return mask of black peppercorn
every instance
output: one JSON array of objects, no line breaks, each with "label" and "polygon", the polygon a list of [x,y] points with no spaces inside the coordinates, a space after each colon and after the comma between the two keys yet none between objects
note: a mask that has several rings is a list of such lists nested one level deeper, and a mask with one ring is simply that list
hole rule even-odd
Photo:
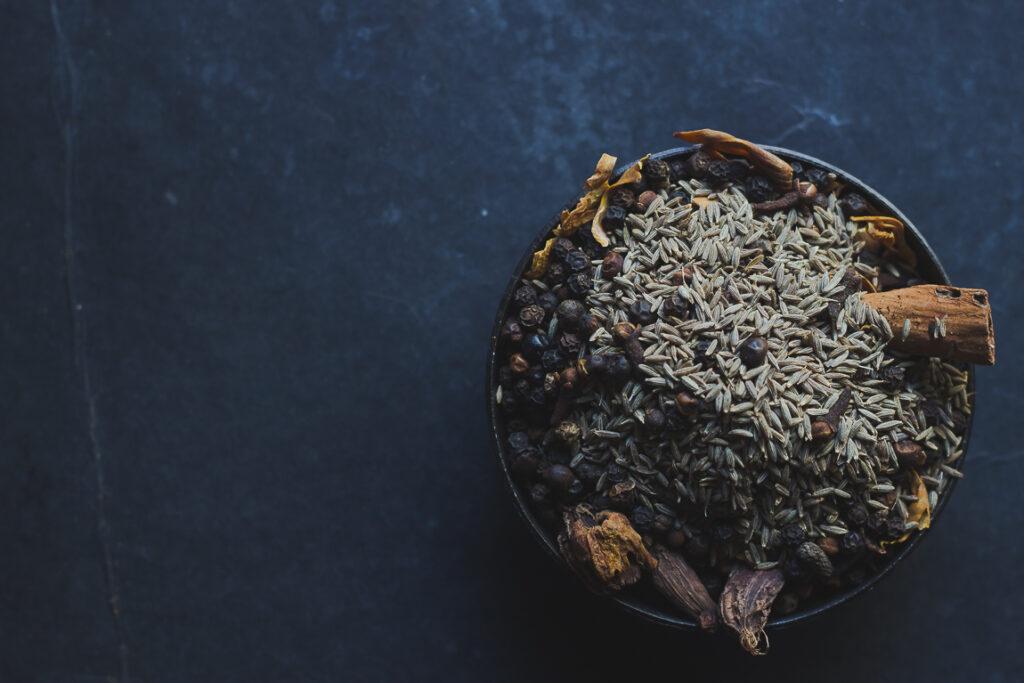
[{"label": "black peppercorn", "polygon": [[678,199],[680,205],[690,204],[691,200],[691,196],[689,192],[682,190],[675,190],[668,195],[668,202],[674,199]]},{"label": "black peppercorn", "polygon": [[549,291],[542,294],[538,297],[538,305],[548,314],[555,310],[559,302],[557,295],[553,292]]},{"label": "black peppercorn", "polygon": [[898,366],[890,365],[882,370],[879,374],[879,379],[882,379],[882,386],[889,391],[897,391],[903,388],[905,381],[905,369]]},{"label": "black peppercorn", "polygon": [[521,342],[523,337],[523,331],[522,327],[517,320],[509,318],[502,327],[501,336],[504,339],[514,344]]},{"label": "black peppercorn", "polygon": [[896,514],[891,514],[887,517],[882,534],[885,540],[892,541],[896,541],[904,535],[905,531],[905,524],[902,518]]},{"label": "black peppercorn", "polygon": [[767,344],[764,338],[755,336],[749,338],[741,344],[738,350],[738,354],[743,364],[749,368],[761,365],[764,361],[767,351]]},{"label": "black peppercorn", "polygon": [[528,395],[531,388],[530,381],[524,378],[517,381],[514,386],[514,390],[515,394],[519,396],[524,398]]},{"label": "black peppercorn", "polygon": [[684,431],[690,426],[690,422],[687,416],[684,416],[675,410],[671,410],[665,413],[665,432],[675,433]]},{"label": "black peppercorn", "polygon": [[628,211],[624,207],[616,205],[609,205],[607,208],[603,218],[602,225],[603,229],[607,232],[621,229]]},{"label": "black peppercorn", "polygon": [[565,362],[561,353],[555,349],[549,349],[542,354],[541,363],[544,369],[550,372],[551,371],[559,370],[564,366]]},{"label": "black peppercorn", "polygon": [[525,432],[513,432],[508,435],[507,440],[509,446],[513,452],[519,452],[531,446],[528,434]]},{"label": "black peppercorn", "polygon": [[586,253],[582,250],[576,249],[568,253],[565,258],[566,264],[571,271],[576,272],[586,270],[590,265],[590,261]]},{"label": "black peppercorn", "polygon": [[577,296],[584,296],[591,289],[591,277],[585,272],[578,272],[570,276],[568,280],[568,286],[571,292]]},{"label": "black peppercorn", "polygon": [[506,386],[510,384],[513,380],[513,373],[510,366],[505,365],[501,367],[498,372],[498,381],[502,386]]},{"label": "black peppercorn", "polygon": [[542,386],[536,386],[529,391],[527,395],[527,400],[529,404],[538,407],[542,407],[547,403],[548,399],[547,395],[546,395]]},{"label": "black peppercorn", "polygon": [[542,324],[547,312],[539,305],[533,304],[524,307],[519,314],[519,320],[521,325],[526,328],[534,328]]},{"label": "black peppercorn", "polygon": [[866,523],[867,529],[881,537],[884,533],[885,526],[887,519],[887,513],[883,510],[876,510],[870,514]]},{"label": "black peppercorn", "polygon": [[559,338],[558,344],[560,349],[566,356],[575,357],[576,355],[582,347],[583,342],[577,334],[567,332],[562,334]]},{"label": "black peppercorn", "polygon": [[805,176],[808,181],[815,185],[818,190],[823,190],[829,183],[829,175],[827,171],[816,167],[808,167],[805,172]]},{"label": "black peppercorn", "polygon": [[553,490],[564,491],[570,487],[575,479],[575,475],[570,468],[559,464],[541,464],[539,472],[545,483]]},{"label": "black peppercorn", "polygon": [[806,541],[806,532],[801,526],[795,523],[790,523],[783,526],[781,530],[782,542],[790,546],[798,546],[802,544]]},{"label": "black peppercorn", "polygon": [[522,406],[520,399],[514,395],[511,394],[503,396],[500,406],[503,413],[510,415],[517,413]]},{"label": "black peppercorn", "polygon": [[592,485],[598,481],[604,470],[599,466],[587,461],[583,461],[574,468],[576,476],[585,483]]},{"label": "black peppercorn", "polygon": [[720,187],[732,181],[732,176],[730,164],[728,160],[720,159],[711,162],[708,166],[706,176],[706,181],[713,187]]},{"label": "black peppercorn", "polygon": [[653,530],[654,520],[655,515],[652,510],[644,506],[640,505],[633,508],[629,515],[630,521],[635,529],[640,532],[647,532]]},{"label": "black peppercorn", "polygon": [[548,338],[544,333],[536,332],[526,337],[523,346],[524,354],[530,357],[539,358],[544,351],[549,347],[550,343]]},{"label": "black peppercorn", "polygon": [[566,299],[559,304],[555,310],[560,322],[570,327],[574,326],[586,312],[586,308],[580,301],[573,299]]},{"label": "black peppercorn", "polygon": [[552,285],[555,285],[564,281],[567,271],[566,266],[560,262],[555,262],[549,264],[543,280]]},{"label": "black peppercorn", "polygon": [[614,379],[623,380],[628,378],[631,372],[631,368],[629,362],[624,355],[618,354],[607,354],[607,368],[606,373]]},{"label": "black peppercorn", "polygon": [[539,505],[546,503],[550,496],[550,491],[549,487],[541,483],[532,485],[529,491],[530,498],[533,503]]},{"label": "black peppercorn", "polygon": [[616,463],[612,463],[607,468],[607,479],[613,483],[621,483],[627,478],[628,474],[626,470]]},{"label": "black peppercorn", "polygon": [[759,175],[752,175],[749,179],[746,185],[746,192],[748,200],[752,203],[759,203],[769,201],[774,195],[774,188],[771,182],[763,176]]},{"label": "black peppercorn", "polygon": [[688,178],[685,161],[676,159],[678,160],[669,161],[670,177],[671,182],[677,182]]},{"label": "black peppercorn", "polygon": [[793,161],[789,163],[791,168],[794,176],[798,176],[803,177],[804,171],[804,166],[799,162]]},{"label": "black peppercorn", "polygon": [[855,556],[860,555],[865,549],[865,542],[863,537],[858,533],[854,531],[850,531],[840,537],[840,547],[842,552],[848,555]]},{"label": "black peppercorn", "polygon": [[668,164],[664,161],[659,159],[649,159],[643,164],[642,171],[642,175],[649,189],[658,190],[666,188],[669,184],[671,171]]},{"label": "black peppercorn", "polygon": [[538,364],[539,365],[532,366],[526,375],[527,378],[531,383],[539,385],[542,383],[546,373],[542,365]]},{"label": "black peppercorn", "polygon": [[566,492],[569,497],[573,499],[576,499],[584,493],[586,487],[583,482],[576,478],[569,487]]},{"label": "black peppercorn", "polygon": [[659,312],[666,316],[672,316],[681,318],[685,316],[689,309],[689,302],[682,298],[677,293],[672,295],[669,299],[664,302]]},{"label": "black peppercorn", "polygon": [[663,411],[654,407],[650,407],[645,410],[644,415],[644,426],[647,431],[651,433],[657,433],[663,430],[666,424],[666,417]]},{"label": "black peppercorn", "polygon": [[535,304],[537,301],[537,293],[534,287],[528,284],[523,284],[514,291],[513,298],[513,303],[519,307],[524,307]]},{"label": "black peppercorn", "polygon": [[581,317],[576,327],[578,332],[583,336],[588,337],[596,331],[600,326],[599,321],[592,315],[588,313]]},{"label": "black peppercorn", "polygon": [[512,455],[509,460],[509,467],[513,474],[520,478],[525,478],[533,476],[536,472],[539,461],[539,452],[534,448],[528,448]]},{"label": "black peppercorn", "polygon": [[689,157],[686,163],[686,174],[692,178],[702,179],[707,175],[709,165],[715,160],[712,156],[703,150],[698,150]]},{"label": "black peppercorn", "polygon": [[635,205],[636,195],[633,190],[627,187],[620,186],[610,189],[607,194],[609,206],[618,206],[628,212]]},{"label": "black peppercorn", "polygon": [[843,209],[847,216],[853,216],[869,214],[871,209],[866,199],[858,193],[854,192],[847,192],[839,201],[839,206]]},{"label": "black peppercorn", "polygon": [[642,297],[636,300],[629,306],[628,313],[630,320],[638,324],[645,325],[653,323],[658,317],[651,311],[651,303]]},{"label": "black peppercorn", "polygon": [[555,260],[560,261],[564,260],[567,254],[576,247],[570,239],[563,237],[557,237],[552,245],[552,251],[551,253]]},{"label": "black peppercorn", "polygon": [[862,526],[867,522],[869,514],[867,508],[864,504],[858,503],[850,506],[845,512],[845,518],[849,525],[856,527]]},{"label": "black peppercorn", "polygon": [[586,358],[585,365],[587,372],[592,374],[599,375],[606,373],[608,369],[607,356],[603,354],[595,354]]}]

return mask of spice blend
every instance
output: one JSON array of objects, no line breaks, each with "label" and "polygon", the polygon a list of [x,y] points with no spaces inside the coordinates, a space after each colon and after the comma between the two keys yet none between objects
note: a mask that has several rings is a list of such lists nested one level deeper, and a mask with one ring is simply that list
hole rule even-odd
[{"label": "spice blend", "polygon": [[[573,569],[597,592],[613,592],[647,578],[670,604],[710,630],[724,623],[750,652],[760,653],[766,620],[863,581],[884,563],[887,552],[930,524],[930,511],[956,470],[970,406],[966,366],[946,360],[903,356],[888,346],[907,334],[862,300],[862,291],[883,292],[919,284],[915,256],[904,240],[902,222],[879,214],[865,198],[822,169],[787,162],[759,147],[714,130],[676,134],[702,147],[672,162],[646,157],[614,178],[614,158],[604,154],[577,205],[565,213],[515,289],[501,334],[495,398],[501,413],[511,472]],[[946,331],[937,317],[930,338]]]}]

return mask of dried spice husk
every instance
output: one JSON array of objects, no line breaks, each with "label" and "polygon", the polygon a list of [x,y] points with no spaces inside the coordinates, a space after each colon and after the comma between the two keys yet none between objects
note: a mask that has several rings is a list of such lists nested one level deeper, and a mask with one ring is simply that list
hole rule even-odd
[{"label": "dried spice husk", "polygon": [[709,631],[715,630],[718,624],[717,606],[699,577],[680,555],[658,546],[654,554],[658,564],[651,574],[652,582],[656,589],[674,605],[699,623],[702,629]]},{"label": "dried spice husk", "polygon": [[642,178],[642,166],[650,156],[649,153],[632,166],[614,183],[607,186],[600,199],[600,204],[592,222],[592,236],[599,245],[606,247],[611,243],[601,225],[608,206],[608,191],[616,187],[634,183]]},{"label": "dried spice husk", "polygon": [[700,196],[696,196],[691,198],[691,203],[697,206],[699,209],[704,208],[706,209],[710,204],[714,203],[715,199],[709,199],[708,197]]},{"label": "dried spice husk", "polygon": [[792,187],[793,171],[791,166],[779,157],[750,142],[720,131],[708,129],[678,132],[673,135],[692,144],[699,144],[718,153],[737,155],[747,159],[760,173],[768,178],[777,188],[788,190]]},{"label": "dried spice husk", "polygon": [[917,258],[915,253],[906,242],[903,222],[895,218],[886,216],[856,216],[849,219],[857,223],[867,223],[867,225],[856,233],[855,238],[866,243],[868,247],[877,252],[880,248],[884,248],[892,252],[904,263],[913,268],[917,266]]},{"label": "dried spice husk", "polygon": [[[738,633],[741,646],[750,653],[756,655],[766,654],[769,643],[764,628],[770,613],[773,602],[781,590],[784,582],[784,576],[778,569],[766,570],[752,570],[738,566],[730,575],[721,595],[719,604],[720,614],[723,622]],[[760,647],[762,638],[764,639],[764,648]]]},{"label": "dried spice husk", "polygon": [[555,238],[549,238],[544,247],[533,254],[530,267],[524,275],[525,278],[534,279],[542,277],[547,269],[552,249],[555,242]]},{"label": "dried spice husk", "polygon": [[581,504],[564,514],[564,528],[558,539],[560,552],[572,568],[592,590],[598,593],[612,593],[637,582],[641,578],[643,569],[652,569],[657,565],[657,561],[644,546],[641,538],[624,515],[606,510],[595,513],[587,504]]},{"label": "dried spice husk", "polygon": [[909,488],[917,498],[915,502],[907,506],[907,522],[916,522],[917,526],[907,531],[895,541],[882,541],[880,546],[884,547],[906,541],[915,530],[921,531],[930,527],[930,506],[927,488],[915,469],[908,472]]},{"label": "dried spice husk", "polygon": [[617,158],[606,153],[601,156],[598,162],[594,174],[584,183],[584,189],[592,190],[603,186],[612,176]]}]

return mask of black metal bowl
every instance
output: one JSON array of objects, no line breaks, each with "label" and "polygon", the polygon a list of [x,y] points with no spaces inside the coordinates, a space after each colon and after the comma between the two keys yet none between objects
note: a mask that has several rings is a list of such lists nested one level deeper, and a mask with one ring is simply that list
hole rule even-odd
[{"label": "black metal bowl", "polygon": [[[559,564],[568,571],[568,566],[558,552],[555,539],[534,517],[521,490],[512,477],[507,464],[507,448],[495,400],[498,338],[514,288],[530,262],[532,254],[540,248],[558,221],[557,215],[543,229],[532,242],[517,265],[501,300],[491,336],[487,359],[486,400],[489,423],[499,461],[519,513],[529,527],[534,537]],[[897,217],[905,225],[907,241],[918,257],[918,272],[927,283],[952,285],[939,260],[923,236],[906,216],[882,195],[845,171],[813,157],[786,149],[764,145],[766,149],[785,159],[823,168],[833,173],[848,186],[855,188],[884,213]],[[882,567],[862,584],[821,600],[784,617],[769,619],[768,627],[783,627],[815,617],[872,589],[918,546],[929,530],[915,532]],[[641,594],[606,597],[627,611],[656,623],[677,628],[698,628],[695,622],[669,610],[655,597],[649,598]],[[969,370],[968,389],[971,411],[968,415],[963,441],[964,454],[957,464],[962,468],[973,421],[975,388],[975,374],[972,366]],[[955,479],[948,483],[931,512],[932,526],[949,500],[956,483]],[[687,146],[652,154],[652,158],[670,161],[689,154],[695,147]],[[617,169],[620,174],[633,163]]]}]

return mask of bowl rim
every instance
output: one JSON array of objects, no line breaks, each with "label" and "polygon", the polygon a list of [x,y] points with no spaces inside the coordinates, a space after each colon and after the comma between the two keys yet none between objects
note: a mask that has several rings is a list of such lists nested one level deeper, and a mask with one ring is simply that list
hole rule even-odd
[{"label": "bowl rim", "polygon": [[[501,436],[495,392],[497,384],[495,371],[500,332],[513,291],[532,256],[559,220],[560,211],[530,243],[529,247],[517,264],[501,299],[492,329],[486,365],[486,399],[488,424],[493,444],[507,487],[512,494],[516,509],[536,540],[565,572],[572,572],[558,550],[554,540],[534,516],[508,468],[506,453],[507,446]],[[903,221],[910,246],[921,257],[930,273],[920,273],[930,283],[952,286],[947,273],[930,245],[913,223],[889,200],[855,176],[831,164],[806,154],[778,146],[760,145],[765,149],[786,159],[817,166],[833,173],[848,186],[853,186],[876,206]],[[931,524],[929,529],[915,533],[881,569],[859,585],[790,615],[769,619],[766,628],[775,629],[791,626],[820,616],[826,612],[870,591],[916,548],[932,528],[955,489],[957,479],[953,478],[947,485],[931,512]],[[647,599],[625,595],[600,596],[629,613],[655,623],[678,629],[698,629],[696,622],[650,604]],[[975,375],[974,366],[969,364],[967,389],[970,408],[962,442],[963,453],[957,463],[961,471],[966,460],[976,407]],[[691,153],[697,146],[686,145],[652,153],[650,158],[668,160]],[[617,167],[615,174],[621,174],[636,161]],[[565,208],[572,207],[583,193],[579,193]]]}]

